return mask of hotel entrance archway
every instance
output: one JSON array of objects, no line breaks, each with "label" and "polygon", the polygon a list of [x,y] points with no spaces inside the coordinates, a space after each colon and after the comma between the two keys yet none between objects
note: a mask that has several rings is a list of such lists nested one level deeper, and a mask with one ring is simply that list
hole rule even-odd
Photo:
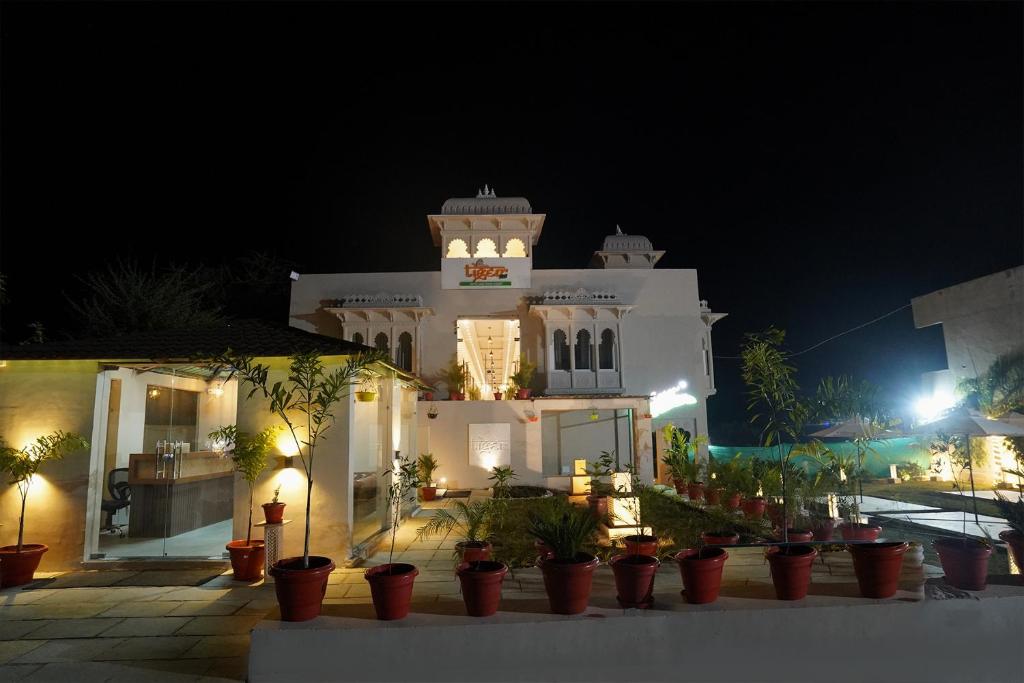
[{"label": "hotel entrance archway", "polygon": [[518,319],[498,317],[468,317],[459,319],[457,325],[457,359],[467,370],[468,378],[466,396],[480,400],[495,400],[495,394],[500,393],[503,398],[509,398],[508,391],[513,388],[509,377],[519,370],[520,354],[520,323]]}]

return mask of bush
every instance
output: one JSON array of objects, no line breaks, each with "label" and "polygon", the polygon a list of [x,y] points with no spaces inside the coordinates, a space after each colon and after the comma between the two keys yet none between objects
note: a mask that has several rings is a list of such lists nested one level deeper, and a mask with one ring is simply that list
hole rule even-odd
[{"label": "bush", "polygon": [[740,542],[746,543],[766,539],[765,530],[760,524],[751,522],[735,515],[712,507],[703,509],[692,505],[685,501],[662,494],[649,487],[644,487],[639,494],[644,524],[650,527],[654,535],[676,549],[697,547],[700,541],[700,533],[708,531],[733,531],[740,534]]}]

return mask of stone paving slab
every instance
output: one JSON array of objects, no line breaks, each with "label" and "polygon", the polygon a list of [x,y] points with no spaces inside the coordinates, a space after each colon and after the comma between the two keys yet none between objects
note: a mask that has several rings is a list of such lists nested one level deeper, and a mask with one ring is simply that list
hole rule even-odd
[{"label": "stone paving slab", "polygon": [[12,640],[10,641],[0,641],[0,664],[9,662],[27,654],[43,645],[44,641]]},{"label": "stone paving slab", "polygon": [[[162,616],[156,617],[126,618],[101,633],[105,637],[139,637],[172,635],[190,621],[192,617],[176,617]],[[36,633],[32,633],[31,637],[36,637]]]},{"label": "stone paving slab", "polygon": [[198,616],[193,618],[176,632],[179,635],[228,635],[247,634],[262,617],[251,615],[241,616]]},{"label": "stone paving slab", "polygon": [[4,620],[0,619],[0,641],[16,640],[23,637],[27,634],[44,626],[54,622],[51,620]]},{"label": "stone paving slab", "polygon": [[25,679],[44,665],[40,664],[0,664],[0,680],[5,681],[20,681]]},{"label": "stone paving slab", "polygon": [[149,601],[147,602],[128,602],[114,605],[100,613],[100,617],[160,617],[168,614],[184,603],[168,601]]},{"label": "stone paving slab", "polygon": [[86,618],[84,619],[64,619],[51,621],[37,629],[32,631],[23,637],[27,639],[40,640],[74,638],[89,638],[99,635],[124,621],[119,618]]},{"label": "stone paving slab", "polygon": [[250,602],[242,599],[236,600],[227,600],[222,599],[211,602],[199,601],[185,601],[178,603],[167,614],[171,616],[224,616],[234,614]]},{"label": "stone paving slab", "polygon": [[[11,659],[12,663],[37,663],[78,662],[91,661],[110,648],[118,645],[126,639],[118,638],[94,638],[92,639],[73,639],[42,641],[9,641],[14,643],[23,644],[38,643],[38,646],[30,649],[16,658]],[[4,642],[0,646],[9,644]]]}]

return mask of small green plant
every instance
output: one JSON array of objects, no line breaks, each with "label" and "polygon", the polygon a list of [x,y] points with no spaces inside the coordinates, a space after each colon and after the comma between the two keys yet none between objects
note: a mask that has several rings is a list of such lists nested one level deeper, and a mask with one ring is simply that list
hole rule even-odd
[{"label": "small green plant", "polygon": [[466,367],[458,361],[457,353],[453,355],[448,364],[441,372],[441,378],[447,385],[449,392],[463,393],[468,379],[468,371]]},{"label": "small green plant", "polygon": [[433,477],[434,472],[438,469],[439,465],[435,457],[430,453],[424,453],[419,456],[417,462],[419,478],[426,486],[431,486],[434,480]]},{"label": "small green plant", "polygon": [[27,498],[35,476],[44,462],[62,459],[71,453],[89,448],[89,442],[79,435],[58,430],[37,438],[34,442],[20,449],[5,446],[0,449],[0,470],[9,476],[9,483],[17,486],[21,499],[17,547],[16,552],[22,553],[26,504]]},{"label": "small green plant", "polygon": [[667,466],[674,481],[696,483],[702,481],[702,472],[703,468],[697,460],[698,449],[708,443],[708,439],[702,435],[692,439],[688,432],[669,423],[663,429],[663,436],[666,443],[666,454],[661,461]]},{"label": "small green plant", "polygon": [[485,541],[488,534],[488,525],[493,509],[493,501],[489,500],[473,502],[468,504],[460,500],[455,502],[452,508],[442,508],[437,510],[429,522],[417,530],[417,537],[422,539],[437,535],[444,534],[457,530],[464,541],[473,542],[480,542]]},{"label": "small green plant", "polygon": [[[1018,498],[1015,502],[1008,499],[997,492],[995,494],[995,503],[999,509],[1002,516],[1006,519],[1009,526],[1015,531],[1024,535],[1024,498]],[[1015,472],[1019,476],[1024,476],[1024,472]]]},{"label": "small green plant", "polygon": [[590,496],[604,496],[611,495],[614,491],[611,483],[602,481],[602,478],[610,476],[614,470],[614,453],[607,451],[602,451],[601,455],[596,462],[588,463],[587,474],[591,477],[590,486]]},{"label": "small green plant", "polygon": [[481,400],[482,395],[480,387],[475,385],[468,388],[467,399],[473,401],[477,401]]},{"label": "small green plant", "polygon": [[274,490],[273,497],[271,503],[276,505],[279,501],[279,495],[281,487],[277,486]]},{"label": "small green plant", "polygon": [[520,354],[519,365],[519,369],[508,378],[516,390],[529,389],[533,379],[537,366],[529,361],[525,354]]},{"label": "small green plant", "polygon": [[904,482],[923,477],[925,473],[924,469],[919,463],[907,461],[897,466],[897,476]]},{"label": "small green plant", "polygon": [[597,523],[588,510],[574,506],[570,509],[562,512],[560,516],[538,513],[532,514],[530,518],[529,533],[549,547],[553,552],[556,560],[567,562],[576,561],[578,556],[592,539],[597,530]]},{"label": "small green plant", "polygon": [[519,477],[510,466],[494,466],[491,471],[491,475],[488,479],[493,482],[493,498],[511,498],[511,482]]},{"label": "small green plant", "polygon": [[393,556],[397,533],[401,519],[401,511],[402,505],[412,491],[416,490],[421,483],[418,477],[418,464],[407,457],[400,457],[395,459],[396,468],[392,471],[390,484],[387,489],[387,499],[390,510],[392,538],[389,553],[389,574],[393,569]]},{"label": "small green plant", "polygon": [[[247,483],[249,492],[249,508],[246,545],[250,545],[252,524],[254,489],[257,480],[266,467],[269,454],[273,448],[276,436],[281,430],[281,426],[269,426],[252,437],[238,431],[237,426],[232,424],[220,428],[210,433],[207,438],[224,445],[224,451],[230,453],[235,471],[241,474]],[[275,491],[274,502],[276,503],[280,486]]]}]

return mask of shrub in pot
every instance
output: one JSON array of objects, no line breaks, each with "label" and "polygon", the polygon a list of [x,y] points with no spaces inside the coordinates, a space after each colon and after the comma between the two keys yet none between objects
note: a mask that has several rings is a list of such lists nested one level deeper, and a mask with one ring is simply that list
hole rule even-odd
[{"label": "shrub in pot", "polygon": [[502,582],[508,571],[508,566],[500,562],[488,560],[477,560],[461,563],[455,571],[460,581],[464,603],[469,616],[484,617],[493,615],[497,610],[500,603]]},{"label": "shrub in pot", "polygon": [[896,592],[903,564],[903,558],[910,544],[904,542],[887,542],[885,543],[857,544],[849,545],[848,549],[853,558],[855,572],[862,597],[881,599],[892,597]]},{"label": "shrub in pot", "polygon": [[494,499],[504,499],[511,498],[512,494],[512,481],[518,478],[516,472],[509,466],[494,466],[491,471],[491,476],[487,479],[494,482],[492,486]]},{"label": "shrub in pot", "polygon": [[434,484],[433,474],[438,468],[438,463],[435,457],[430,453],[424,453],[419,456],[417,462],[419,479],[422,484],[420,491],[423,501],[433,501],[436,497],[436,487]]},{"label": "shrub in pot", "polygon": [[[706,437],[700,436],[692,440],[690,433],[671,424],[667,424],[663,429],[663,436],[665,443],[665,454],[662,459],[669,472],[677,493],[681,495],[688,492],[687,482],[696,483],[700,481],[702,477],[700,464],[696,461],[699,447],[707,443]],[[689,460],[692,454],[693,460]]]},{"label": "shrub in pot", "polygon": [[[451,508],[444,508],[437,510],[429,522],[417,530],[417,537],[421,539],[443,534],[457,533],[462,539],[456,543],[455,550],[458,564],[491,560],[492,545],[487,539],[488,523],[494,510],[494,499],[470,503],[456,500]],[[500,592],[500,581],[497,588]]]},{"label": "shrub in pot", "polygon": [[509,377],[511,383],[515,389],[515,397],[519,400],[526,400],[530,398],[531,392],[530,386],[537,366],[529,361],[525,354],[520,354],[518,370]]},{"label": "shrub in pot", "polygon": [[284,511],[286,504],[279,501],[280,486],[275,488],[272,501],[261,505],[265,518],[266,524],[279,524],[283,522]]},{"label": "shrub in pot", "polygon": [[979,591],[986,589],[988,562],[993,550],[990,544],[964,536],[960,538],[940,538],[932,542],[933,546],[938,555],[945,575],[945,579],[950,585],[963,590]]},{"label": "shrub in pot", "polygon": [[608,514],[609,496],[613,491],[612,484],[602,481],[603,477],[608,477],[613,473],[614,457],[609,451],[603,451],[600,457],[596,462],[588,464],[588,473],[591,477],[590,486],[590,494],[586,499],[592,515],[597,522],[602,523],[606,521]]},{"label": "shrub in pot", "polygon": [[812,520],[811,529],[814,539],[821,541],[831,541],[834,531],[835,520],[830,518],[817,518]]},{"label": "shrub in pot", "polygon": [[779,533],[779,539],[785,538],[787,542],[794,543],[806,543],[814,540],[814,535],[812,531],[808,529],[787,528],[785,534]]},{"label": "shrub in pot", "polygon": [[[248,485],[249,501],[246,539],[236,539],[229,542],[226,547],[229,553],[234,579],[242,581],[254,581],[262,578],[265,559],[264,540],[252,540],[252,527],[253,505],[255,483],[267,465],[267,459],[272,449],[280,427],[271,425],[252,437],[239,432],[236,425],[227,425],[210,433],[208,437],[230,455],[235,471],[242,475]],[[282,516],[284,504],[280,504]],[[279,490],[275,491],[275,501]]]},{"label": "shrub in pot", "polygon": [[[1017,567],[1024,571],[1024,497],[1012,502],[997,492],[995,502],[1003,516],[1007,521],[1011,529],[1000,532],[998,537],[1006,543]],[[1024,477],[1024,472],[1010,471],[1011,474],[1016,474],[1020,477]]]},{"label": "shrub in pot", "polygon": [[707,488],[704,493],[706,502],[710,505],[722,505],[722,504],[726,489],[720,486],[712,486],[714,487]]},{"label": "shrub in pot", "polygon": [[736,545],[739,541],[740,535],[734,531],[720,530],[701,532],[701,539],[703,544],[708,545]]},{"label": "shrub in pot", "polygon": [[761,519],[764,515],[766,507],[766,499],[762,497],[745,498],[742,502],[741,505],[744,516],[749,519]]},{"label": "shrub in pot", "polygon": [[[252,386],[249,397],[259,392],[269,401],[269,410],[280,419],[292,437],[306,475],[307,482],[303,556],[280,559],[269,571],[275,579],[275,590],[283,621],[305,621],[319,615],[329,576],[336,566],[330,558],[310,555],[311,504],[313,484],[313,469],[317,446],[324,434],[334,423],[334,408],[370,371],[371,364],[389,361],[388,353],[375,351],[349,356],[343,364],[328,372],[317,352],[296,353],[290,360],[287,381],[269,383],[270,367],[257,363],[249,356],[224,355],[217,360],[224,366],[233,369],[243,382]],[[304,429],[305,433],[300,437],[299,432]],[[299,425],[299,415],[304,418]]]},{"label": "shrub in pot", "polygon": [[464,390],[468,382],[469,374],[468,370],[464,364],[459,363],[457,354],[453,354],[447,366],[441,370],[440,377],[447,385],[450,400],[465,400]]},{"label": "shrub in pot", "polygon": [[586,610],[591,590],[593,573],[599,562],[597,557],[583,550],[595,534],[598,525],[590,512],[575,507],[562,513],[530,515],[529,533],[552,549],[553,557],[539,560],[551,611],[557,614],[579,614]]},{"label": "shrub in pot", "polygon": [[813,562],[818,553],[813,547],[804,545],[793,545],[784,547],[774,546],[767,550],[767,556],[771,570],[771,575],[777,598],[781,600],[796,600],[803,599],[807,594],[810,582]]},{"label": "shrub in pot", "polygon": [[685,549],[675,554],[674,558],[679,566],[684,587],[682,594],[687,602],[693,604],[703,604],[713,602],[717,599],[720,591],[722,572],[729,555],[723,548],[701,547],[696,549]]},{"label": "shrub in pot", "polygon": [[4,588],[26,584],[31,582],[43,556],[49,549],[45,544],[24,544],[25,509],[28,497],[34,478],[42,464],[49,461],[63,459],[66,455],[89,448],[89,443],[79,435],[58,430],[49,434],[38,437],[34,442],[20,449],[5,446],[0,448],[0,471],[8,477],[10,483],[17,486],[21,501],[17,544],[0,547],[0,587]]}]

